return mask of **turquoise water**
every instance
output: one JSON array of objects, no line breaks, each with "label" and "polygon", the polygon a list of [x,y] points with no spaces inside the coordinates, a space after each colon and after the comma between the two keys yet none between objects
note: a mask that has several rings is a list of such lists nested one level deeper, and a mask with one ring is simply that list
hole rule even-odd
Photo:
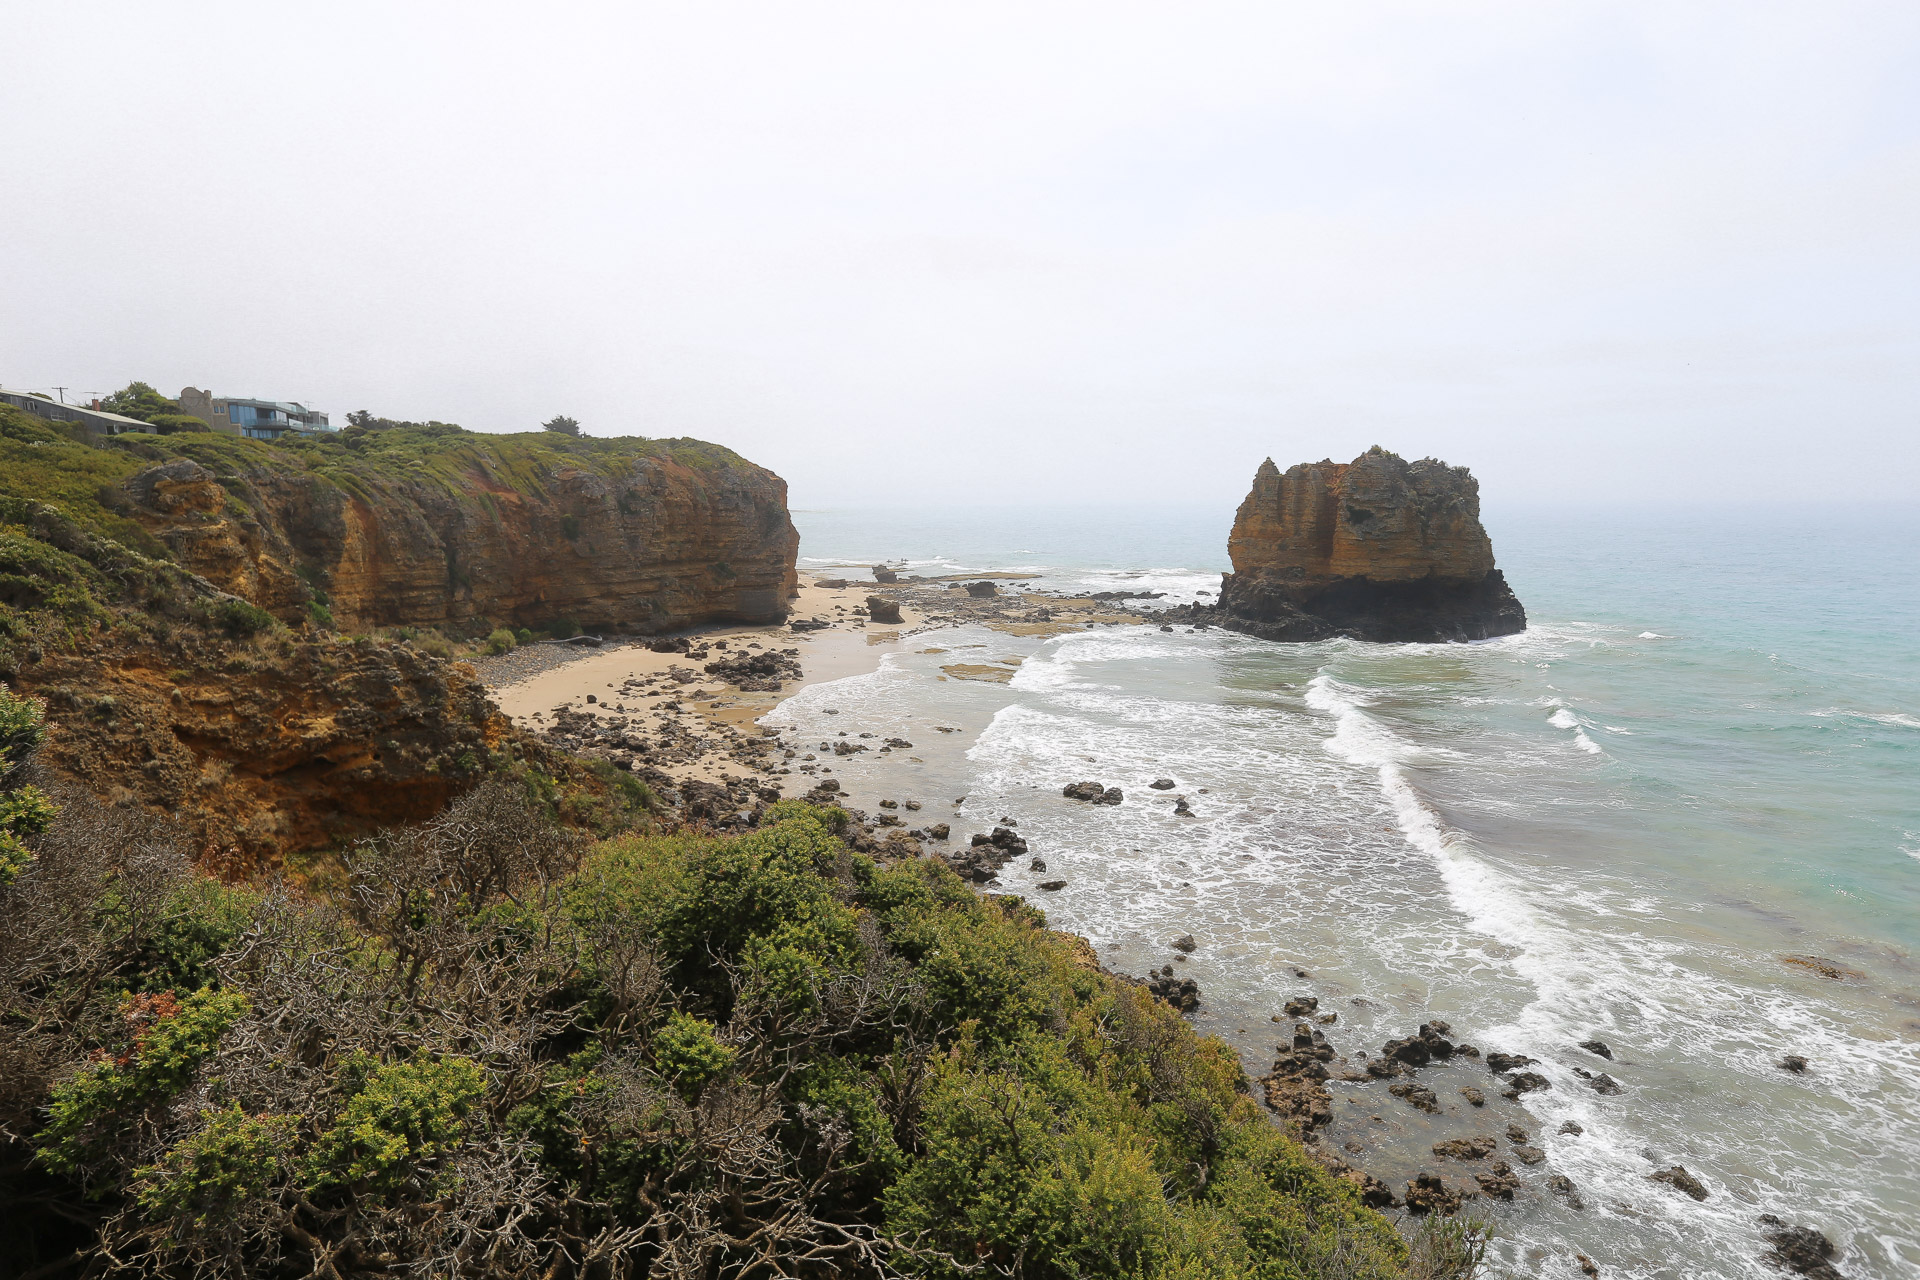
[{"label": "turquoise water", "polygon": [[[1274,645],[1227,633],[1126,626],[1039,640],[969,626],[915,638],[873,675],[809,688],[774,713],[803,736],[870,731],[917,741],[912,759],[855,757],[838,767],[856,802],[915,797],[962,834],[1013,816],[1048,868],[1007,867],[1004,887],[1042,900],[1055,924],[1089,936],[1115,968],[1136,973],[1176,961],[1203,986],[1201,1025],[1238,1045],[1252,1076],[1272,1059],[1274,1014],[1289,995],[1312,994],[1341,1018],[1327,1033],[1341,1053],[1358,1054],[1437,1016],[1477,1044],[1536,1056],[1552,1086],[1501,1117],[1467,1108],[1458,1089],[1493,1081],[1469,1065],[1423,1072],[1447,1114],[1429,1119],[1371,1085],[1337,1085],[1329,1142],[1396,1184],[1425,1166],[1433,1139],[1517,1120],[1547,1152],[1512,1205],[1480,1203],[1499,1223],[1498,1260],[1515,1275],[1575,1276],[1574,1252],[1590,1255],[1609,1277],[1766,1276],[1758,1213],[1819,1227],[1837,1242],[1849,1277],[1920,1275],[1920,740],[1920,511],[1510,511],[1488,518],[1498,554],[1532,621],[1526,634],[1474,646]],[[1175,603],[1218,589],[1229,510],[799,511],[804,566],[906,559],[928,571],[1025,569],[1047,588],[1161,590]],[[1124,787],[1127,804],[1097,809],[1060,799],[1061,784],[1085,777]],[[940,667],[955,661],[1018,661],[1006,685],[946,679]],[[1645,1175],[1681,1162],[1711,1191],[1699,1205]],[[1576,1211],[1544,1186],[1552,1172],[1573,1178],[1586,1204]],[[1605,1070],[1624,1086],[1617,1097],[1595,1093],[1579,1073]],[[1784,957],[1821,956],[1849,975],[1830,980]],[[1166,944],[1191,931],[1201,947],[1183,961]],[[1802,1077],[1774,1065],[1788,1051],[1812,1061]],[[1614,1048],[1608,1063],[1577,1047],[1596,1035]],[[1175,818],[1169,795],[1189,796],[1198,817]],[[1180,784],[1172,794],[1145,788],[1163,774]]]}]

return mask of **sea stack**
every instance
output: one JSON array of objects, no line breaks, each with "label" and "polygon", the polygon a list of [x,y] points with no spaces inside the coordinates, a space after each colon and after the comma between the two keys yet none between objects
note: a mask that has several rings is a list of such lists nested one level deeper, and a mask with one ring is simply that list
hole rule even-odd
[{"label": "sea stack", "polygon": [[1295,465],[1282,474],[1269,458],[1257,471],[1251,492],[1238,510],[1228,546],[1234,572],[1223,576],[1219,620],[1222,626],[1275,641],[1309,641],[1340,637],[1386,642],[1470,641],[1515,633],[1526,628],[1525,611],[1506,583],[1479,517],[1478,485],[1468,470],[1428,458],[1411,463],[1377,446],[1350,463],[1321,462]]}]

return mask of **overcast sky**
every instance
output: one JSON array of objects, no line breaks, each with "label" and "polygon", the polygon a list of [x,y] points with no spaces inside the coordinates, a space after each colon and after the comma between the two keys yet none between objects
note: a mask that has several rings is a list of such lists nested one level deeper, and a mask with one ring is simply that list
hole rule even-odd
[{"label": "overcast sky", "polygon": [[1071,4],[111,4],[0,0],[0,386],[100,392],[134,379],[353,410],[519,431],[566,412],[595,434],[695,435],[724,443],[788,477],[796,507],[868,501],[1238,500],[1259,460],[1347,459],[1372,443],[1472,466],[1489,501],[1915,500],[1920,491],[1920,3],[1737,3]]}]

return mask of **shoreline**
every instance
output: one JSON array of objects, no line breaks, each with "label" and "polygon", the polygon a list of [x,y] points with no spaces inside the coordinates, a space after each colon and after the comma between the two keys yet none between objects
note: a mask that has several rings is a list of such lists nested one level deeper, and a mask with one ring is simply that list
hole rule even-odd
[{"label": "shoreline", "polygon": [[[719,624],[670,635],[625,638],[540,660],[537,669],[521,675],[520,650],[474,664],[490,698],[517,725],[576,755],[603,759],[668,792],[747,789],[760,799],[782,792],[800,754],[779,729],[758,723],[783,702],[809,687],[872,673],[912,638],[974,622],[1011,635],[1045,638],[1091,627],[1142,623],[1148,618],[1116,601],[1033,592],[1000,593],[998,583],[1016,584],[1034,575],[1006,572],[894,581],[840,579],[816,572],[794,594],[787,623]],[[742,677],[707,670],[708,665],[746,658],[780,668],[774,677]],[[899,621],[875,622],[867,606],[871,596],[897,605]],[[832,776],[832,765],[823,763],[805,773]],[[995,583],[993,594],[971,594],[982,583]]]}]

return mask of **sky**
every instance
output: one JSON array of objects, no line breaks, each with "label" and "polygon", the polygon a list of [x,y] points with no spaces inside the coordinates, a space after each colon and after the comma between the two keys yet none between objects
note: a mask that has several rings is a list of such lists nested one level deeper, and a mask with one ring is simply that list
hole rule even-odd
[{"label": "sky", "polygon": [[1648,2],[902,4],[52,3],[0,0],[0,386],[97,394],[135,380],[314,405],[513,432],[564,412],[598,435],[694,436],[721,442],[789,479],[794,506],[1238,501],[1258,463],[1350,458],[1372,444],[1472,467],[1488,503],[1920,502],[1920,4]]}]

